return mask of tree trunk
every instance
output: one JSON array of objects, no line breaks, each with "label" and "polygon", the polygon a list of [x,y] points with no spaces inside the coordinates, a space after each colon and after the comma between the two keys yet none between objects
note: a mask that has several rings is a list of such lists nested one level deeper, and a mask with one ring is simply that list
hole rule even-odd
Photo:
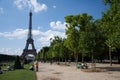
[{"label": "tree trunk", "polygon": [[109,54],[110,66],[112,66],[112,62],[111,53],[111,46],[109,46]]},{"label": "tree trunk", "polygon": [[94,62],[94,58],[92,54],[92,65]]},{"label": "tree trunk", "polygon": [[79,54],[75,53],[75,62],[77,65],[78,61],[78,55]]},{"label": "tree trunk", "polygon": [[65,57],[65,66],[67,63],[67,59]]},{"label": "tree trunk", "polygon": [[60,63],[60,57],[58,57],[58,66]]},{"label": "tree trunk", "polygon": [[91,56],[92,60],[92,62],[91,66],[94,71],[96,68],[96,64],[94,60],[94,56],[92,54],[92,58]]},{"label": "tree trunk", "polygon": [[118,62],[120,65],[120,56],[118,56]]},{"label": "tree trunk", "polygon": [[69,61],[68,61],[70,65],[71,61],[71,56],[69,56]]},{"label": "tree trunk", "polygon": [[78,56],[74,51],[74,58],[75,60],[74,61],[76,66],[78,62]]},{"label": "tree trunk", "polygon": [[84,57],[82,52],[82,64],[84,61]]}]

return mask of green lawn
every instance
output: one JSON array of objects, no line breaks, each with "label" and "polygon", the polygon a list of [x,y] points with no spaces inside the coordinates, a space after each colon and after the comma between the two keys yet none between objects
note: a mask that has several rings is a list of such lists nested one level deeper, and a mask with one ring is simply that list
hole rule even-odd
[{"label": "green lawn", "polygon": [[10,71],[6,71],[2,74],[0,74],[0,80],[36,80],[35,76],[36,78],[35,73],[36,72],[29,70],[28,66],[29,68],[29,65],[28,65],[24,67],[26,68],[24,69],[22,69]]}]

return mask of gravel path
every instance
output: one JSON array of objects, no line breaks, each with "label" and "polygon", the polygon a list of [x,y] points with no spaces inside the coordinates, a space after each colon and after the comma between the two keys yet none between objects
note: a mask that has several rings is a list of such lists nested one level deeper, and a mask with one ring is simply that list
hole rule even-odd
[{"label": "gravel path", "polygon": [[54,65],[56,64],[51,65],[48,63],[39,63],[39,70],[40,71],[36,72],[37,78],[37,80],[120,80],[120,65],[113,65],[112,68],[108,66],[110,65],[108,64],[97,64],[96,66],[103,68],[105,68],[109,70],[102,72],[104,71],[100,72],[84,72],[80,69],[76,69],[76,67],[74,66],[66,66]]}]

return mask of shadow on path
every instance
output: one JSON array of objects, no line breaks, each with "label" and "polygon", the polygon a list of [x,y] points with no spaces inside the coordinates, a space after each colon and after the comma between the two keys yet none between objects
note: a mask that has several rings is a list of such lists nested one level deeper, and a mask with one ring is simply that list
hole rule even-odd
[{"label": "shadow on path", "polygon": [[98,67],[96,68],[103,69],[104,69],[108,71],[120,71],[120,67]]}]

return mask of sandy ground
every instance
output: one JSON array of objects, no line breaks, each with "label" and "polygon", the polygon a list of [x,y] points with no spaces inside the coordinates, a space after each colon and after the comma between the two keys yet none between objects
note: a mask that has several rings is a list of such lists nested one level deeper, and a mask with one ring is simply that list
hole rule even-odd
[{"label": "sandy ground", "polygon": [[[49,63],[39,63],[39,70],[40,71],[36,72],[37,78],[37,80],[120,80],[120,65],[115,65],[115,64],[111,67],[110,68],[109,64],[98,64],[97,62],[96,67],[102,68],[101,69],[105,71],[97,72],[85,72],[80,69],[78,69],[74,66],[73,65],[71,66],[66,66],[62,65],[62,66],[54,64],[50,65]],[[88,64],[89,66],[91,65],[89,64]]]}]

